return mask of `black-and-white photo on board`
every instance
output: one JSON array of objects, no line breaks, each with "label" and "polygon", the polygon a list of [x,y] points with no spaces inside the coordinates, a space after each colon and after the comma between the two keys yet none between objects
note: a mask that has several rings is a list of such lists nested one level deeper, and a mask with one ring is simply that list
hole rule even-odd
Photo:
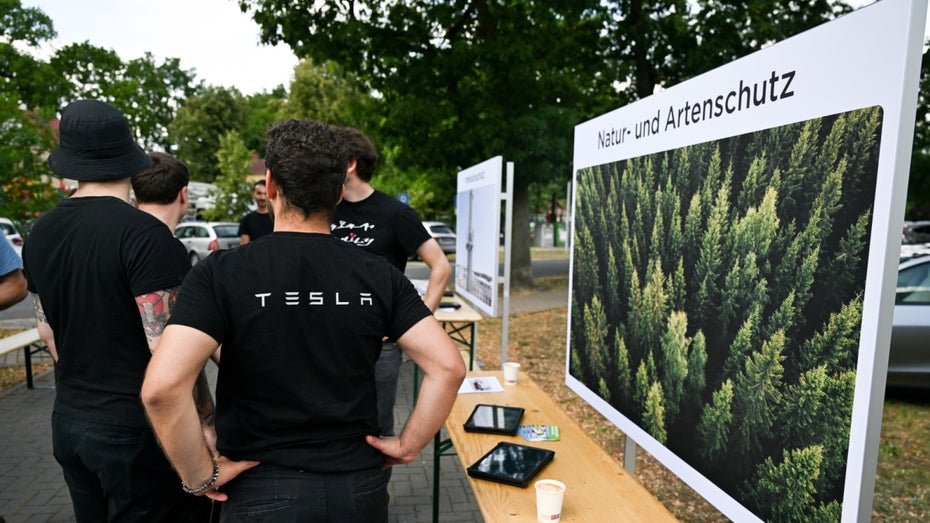
[{"label": "black-and-white photo on board", "polygon": [[457,212],[455,274],[455,288],[457,293],[468,300],[477,308],[492,316],[497,316],[499,268],[499,247],[501,187],[503,159],[499,155],[458,173],[456,205]]}]

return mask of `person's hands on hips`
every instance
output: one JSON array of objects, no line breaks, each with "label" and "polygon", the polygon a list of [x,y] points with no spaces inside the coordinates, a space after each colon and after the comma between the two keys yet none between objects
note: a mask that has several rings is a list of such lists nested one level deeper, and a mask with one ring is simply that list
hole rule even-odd
[{"label": "person's hands on hips", "polygon": [[255,461],[232,461],[225,457],[221,456],[216,459],[217,466],[219,467],[219,475],[217,480],[211,488],[198,495],[202,495],[216,501],[223,502],[228,500],[228,495],[219,491],[220,487],[230,482],[243,472],[258,465],[261,462]]},{"label": "person's hands on hips", "polygon": [[419,452],[412,452],[403,448],[399,437],[384,437],[366,436],[366,442],[373,447],[381,452],[384,459],[385,468],[389,467],[393,465],[411,463],[416,457]]}]

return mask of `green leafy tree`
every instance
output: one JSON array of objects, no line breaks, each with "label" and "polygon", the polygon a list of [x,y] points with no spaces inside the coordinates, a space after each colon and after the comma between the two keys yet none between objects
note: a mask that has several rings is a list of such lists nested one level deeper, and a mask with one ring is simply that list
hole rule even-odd
[{"label": "green leafy tree", "polygon": [[177,147],[176,156],[188,165],[194,180],[212,182],[220,173],[216,154],[220,147],[220,140],[228,131],[237,131],[245,127],[247,119],[247,110],[242,96],[237,90],[218,87],[209,87],[199,94],[187,99],[178,110],[175,118],[169,125],[169,132]]},{"label": "green leafy tree", "polygon": [[317,65],[312,59],[303,59],[296,67],[289,95],[282,109],[282,116],[290,118],[309,118],[337,125],[347,125],[369,129],[373,123],[372,113],[374,100],[367,94],[364,84],[352,73],[334,61],[327,61]]},{"label": "green leafy tree", "polygon": [[19,223],[54,205],[61,195],[47,176],[51,174],[44,160],[45,156],[54,147],[55,139],[52,133],[51,122],[56,117],[57,101],[66,85],[49,64],[37,58],[39,46],[56,35],[50,18],[38,8],[24,8],[19,0],[2,0],[0,4],[0,206],[5,216]]},{"label": "green leafy tree", "polygon": [[248,113],[246,125],[240,132],[243,141],[247,149],[260,157],[264,157],[266,146],[266,132],[268,127],[280,118],[287,96],[287,92],[283,86],[279,86],[270,92],[257,93],[246,97],[247,113]]},{"label": "green leafy tree", "polygon": [[843,2],[816,0],[799,5],[769,0],[755,0],[739,2],[724,0],[627,0],[607,3],[610,30],[605,33],[604,49],[605,69],[616,82],[625,86],[623,92],[632,98],[642,98],[653,94],[658,86],[672,85],[741,57],[787,37],[792,36],[849,11],[850,7]]},{"label": "green leafy tree", "polygon": [[286,42],[298,56],[310,57],[315,63],[335,62],[358,77],[367,90],[381,95],[378,113],[384,123],[381,137],[402,147],[398,165],[405,170],[416,165],[443,171],[448,180],[460,169],[499,154],[515,163],[514,212],[514,253],[512,278],[516,284],[529,283],[529,186],[555,179],[563,185],[570,171],[571,139],[574,124],[617,103],[609,91],[613,78],[605,77],[599,55],[607,35],[605,6],[595,0],[541,4],[524,0],[515,2],[383,2],[379,0],[304,2],[277,0],[239,0],[262,29],[262,39],[269,43]]},{"label": "green leafy tree", "polygon": [[234,131],[230,131],[220,138],[220,147],[216,154],[218,167],[221,173],[214,181],[219,191],[212,195],[214,199],[214,206],[201,212],[205,220],[215,221],[238,221],[248,210],[248,204],[251,200],[251,186],[247,183],[246,178],[251,160],[251,155],[240,136]]},{"label": "green leafy tree", "polygon": [[130,122],[137,139],[144,148],[170,150],[172,143],[169,137],[167,126],[172,121],[181,102],[196,93],[200,87],[196,85],[194,72],[181,68],[179,58],[167,58],[159,64],[152,54],[147,52],[144,56],[124,63],[115,51],[103,49],[85,42],[65,46],[52,57],[50,64],[66,82],[68,89],[61,97],[60,102],[62,106],[75,99],[92,98],[108,102],[120,109]]}]

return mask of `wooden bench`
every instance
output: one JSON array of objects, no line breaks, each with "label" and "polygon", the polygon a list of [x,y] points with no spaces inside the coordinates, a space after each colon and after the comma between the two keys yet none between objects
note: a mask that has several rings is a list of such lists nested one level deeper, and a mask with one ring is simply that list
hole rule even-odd
[{"label": "wooden bench", "polygon": [[33,328],[28,330],[0,339],[0,355],[4,355],[20,349],[24,350],[24,356],[27,387],[31,389],[37,388],[34,384],[32,370],[32,355],[36,354],[42,351],[48,352],[47,347],[40,337],[37,328]]}]

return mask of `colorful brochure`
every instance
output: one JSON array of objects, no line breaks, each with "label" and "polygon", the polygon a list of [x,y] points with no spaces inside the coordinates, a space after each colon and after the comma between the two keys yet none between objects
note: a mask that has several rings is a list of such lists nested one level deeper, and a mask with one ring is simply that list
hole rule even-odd
[{"label": "colorful brochure", "polygon": [[520,425],[517,431],[526,441],[556,441],[560,440],[560,431],[558,426],[554,425]]}]

